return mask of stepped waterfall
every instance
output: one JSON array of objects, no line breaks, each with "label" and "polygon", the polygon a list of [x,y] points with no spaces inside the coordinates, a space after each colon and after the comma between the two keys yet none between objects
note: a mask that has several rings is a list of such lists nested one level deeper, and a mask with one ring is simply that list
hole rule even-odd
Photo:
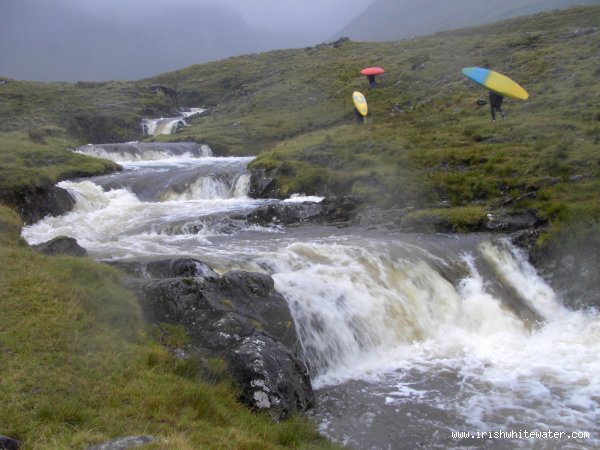
[{"label": "stepped waterfall", "polygon": [[[315,225],[287,227],[246,223],[240,216],[272,201],[248,198],[250,176],[246,167],[253,158],[215,157],[208,147],[192,143],[133,143],[83,146],[76,151],[117,161],[125,170],[114,174],[60,183],[76,200],[74,211],[59,217],[49,217],[24,229],[23,236],[32,245],[62,235],[72,236],[98,261],[132,261],[173,256],[199,258],[221,273],[239,268],[270,274],[290,305],[319,401],[311,413],[321,432],[351,448],[427,448],[450,448],[473,445],[494,448],[532,448],[528,440],[457,440],[455,432],[531,431],[592,432],[589,438],[569,440],[570,448],[587,448],[599,446],[600,393],[600,319],[597,311],[575,311],[565,308],[558,297],[528,262],[525,254],[504,237],[484,234],[446,235],[421,235]],[[556,442],[535,440],[538,448],[555,448]],[[320,201],[314,198],[295,197],[294,201]]]}]

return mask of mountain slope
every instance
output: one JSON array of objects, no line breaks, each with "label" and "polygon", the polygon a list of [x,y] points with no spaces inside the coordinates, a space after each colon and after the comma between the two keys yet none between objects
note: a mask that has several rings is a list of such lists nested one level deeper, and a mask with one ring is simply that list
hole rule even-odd
[{"label": "mountain slope", "polygon": [[461,0],[450,1],[429,0],[376,0],[365,12],[341,30],[336,36],[347,36],[354,40],[367,41],[381,41],[394,40],[430,34],[435,32],[489,23],[513,17],[557,9],[562,9],[575,5],[600,4],[599,0]]}]

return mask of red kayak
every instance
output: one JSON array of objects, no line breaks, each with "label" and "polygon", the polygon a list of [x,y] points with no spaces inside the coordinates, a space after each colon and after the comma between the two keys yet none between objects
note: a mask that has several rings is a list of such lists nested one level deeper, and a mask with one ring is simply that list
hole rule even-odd
[{"label": "red kayak", "polygon": [[363,75],[367,76],[372,75],[380,75],[384,73],[384,69],[380,67],[376,66],[377,67],[371,67],[363,69],[360,73]]}]

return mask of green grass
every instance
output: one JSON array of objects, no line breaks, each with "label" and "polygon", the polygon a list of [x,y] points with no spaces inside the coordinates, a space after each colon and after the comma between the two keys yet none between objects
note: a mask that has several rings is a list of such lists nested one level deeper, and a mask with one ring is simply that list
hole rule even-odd
[{"label": "green grass", "polygon": [[117,165],[110,161],[87,157],[68,150],[75,147],[74,141],[65,135],[64,130],[57,128],[46,127],[39,128],[36,137],[32,140],[30,136],[20,132],[0,133],[0,168],[2,175],[0,182],[0,192],[6,193],[17,192],[32,186],[40,187],[54,184],[63,179],[79,177],[108,172],[116,170]]},{"label": "green grass", "polygon": [[[159,439],[158,443],[145,447],[174,449],[225,448],[332,448],[305,419],[297,417],[283,424],[275,424],[266,416],[252,413],[237,401],[237,391],[224,373],[223,361],[217,360],[202,362],[177,360],[168,350],[187,343],[187,337],[182,329],[165,324],[159,331],[147,328],[141,317],[139,306],[131,293],[123,289],[119,271],[86,258],[46,257],[31,250],[18,236],[20,224],[17,215],[8,208],[0,207],[0,308],[3,312],[0,327],[0,363],[2,370],[0,381],[0,433],[22,440],[26,449],[63,449],[82,448],[120,436],[151,434]],[[212,377],[202,376],[202,363]]]}]

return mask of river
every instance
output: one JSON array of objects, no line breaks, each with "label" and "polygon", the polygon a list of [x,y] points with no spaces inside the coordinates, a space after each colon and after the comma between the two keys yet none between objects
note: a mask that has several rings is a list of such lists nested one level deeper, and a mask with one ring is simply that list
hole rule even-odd
[{"label": "river", "polygon": [[[59,217],[49,217],[23,229],[23,237],[33,245],[61,235],[72,236],[97,260],[150,260],[165,257],[193,257],[205,261],[220,273],[235,269],[265,272],[274,277],[276,289],[286,297],[295,320],[316,391],[317,405],[309,414],[323,434],[354,449],[442,448],[588,448],[600,446],[600,320],[597,311],[569,311],[516,247],[501,236],[481,234],[449,235],[419,235],[311,225],[289,227],[249,225],[242,215],[271,201],[248,198],[249,176],[246,167],[252,158],[214,157],[208,147],[189,144],[128,144],[82,147],[77,151],[116,160],[125,170],[110,175],[60,183],[76,200],[74,211]],[[316,201],[320,198],[296,196],[288,201]]]}]

